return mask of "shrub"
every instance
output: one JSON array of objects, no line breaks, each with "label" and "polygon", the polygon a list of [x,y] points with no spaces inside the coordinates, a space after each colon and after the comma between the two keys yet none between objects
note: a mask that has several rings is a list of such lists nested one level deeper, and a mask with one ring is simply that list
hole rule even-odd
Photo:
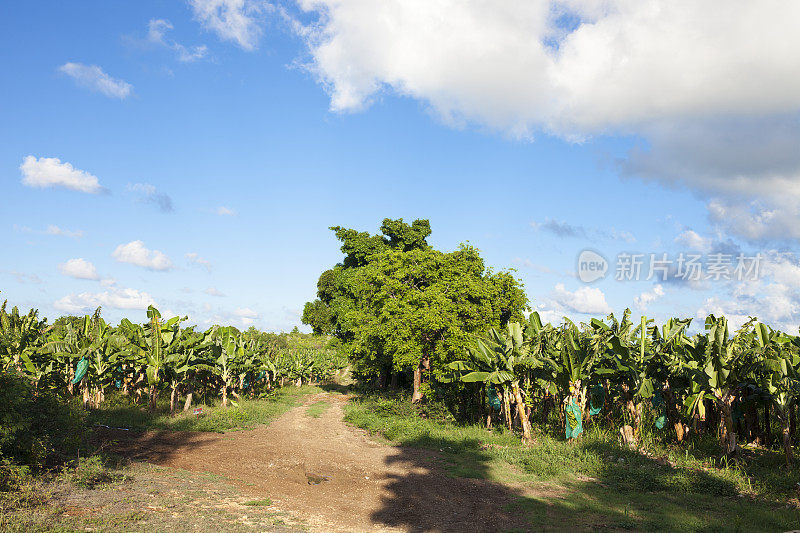
[{"label": "shrub", "polygon": [[13,373],[0,373],[0,459],[8,464],[28,465],[34,473],[47,466],[57,464],[74,453],[81,441],[83,433],[83,413],[68,402],[47,391],[38,391],[23,377]]}]

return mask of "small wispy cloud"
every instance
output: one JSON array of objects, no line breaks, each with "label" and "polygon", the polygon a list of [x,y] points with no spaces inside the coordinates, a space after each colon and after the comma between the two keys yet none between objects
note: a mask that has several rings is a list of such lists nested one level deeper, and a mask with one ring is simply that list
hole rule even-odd
[{"label": "small wispy cloud", "polygon": [[630,243],[635,242],[635,238],[630,232],[624,231],[619,231],[614,228],[607,229],[591,228],[585,226],[573,224],[549,218],[547,218],[542,222],[532,221],[530,224],[533,229],[550,233],[560,238],[605,239]]},{"label": "small wispy cloud", "polygon": [[7,274],[14,277],[18,283],[22,284],[25,283],[42,284],[42,279],[38,275],[30,273],[21,272],[14,270],[8,270],[0,269],[0,273]]},{"label": "small wispy cloud", "polygon": [[41,231],[33,229],[27,226],[21,226],[13,223],[13,231],[30,234],[38,234],[54,236],[60,236],[75,239],[81,239],[85,234],[81,231],[71,231],[52,224],[48,225],[46,229]]},{"label": "small wispy cloud", "polygon": [[656,284],[652,290],[643,292],[638,296],[634,298],[634,304],[637,309],[644,311],[648,308],[650,304],[664,296],[665,292],[661,284]]},{"label": "small wispy cloud", "polygon": [[87,65],[80,63],[68,62],[58,68],[58,71],[67,75],[73,79],[78,85],[100,93],[111,98],[122,99],[126,99],[132,92],[134,86],[120,79],[113,78],[96,65]]},{"label": "small wispy cloud", "polygon": [[162,19],[151,19],[148,24],[147,42],[171,49],[176,53],[177,59],[182,62],[194,62],[205,58],[208,54],[208,48],[204,45],[197,45],[188,47],[168,37],[167,33],[175,28],[168,20]]},{"label": "small wispy cloud", "polygon": [[203,291],[205,294],[216,297],[222,297],[226,296],[226,295],[214,287],[209,287]]},{"label": "small wispy cloud", "polygon": [[263,15],[272,8],[268,2],[261,0],[190,0],[190,4],[193,10],[195,18],[206,28],[216,33],[221,39],[235,42],[243,49],[249,51],[255,50],[263,30]]},{"label": "small wispy cloud", "polygon": [[158,209],[161,213],[169,213],[174,211],[173,203],[171,197],[164,193],[158,191],[155,186],[147,183],[136,183],[127,185],[128,191],[133,192],[137,194],[137,202],[152,205]]},{"label": "small wispy cloud", "polygon": [[47,227],[46,231],[45,231],[47,235],[60,236],[76,239],[82,238],[84,234],[82,231],[71,231],[51,224]]},{"label": "small wispy cloud", "polygon": [[210,273],[212,269],[212,265],[209,261],[198,254],[194,252],[190,252],[185,255],[186,260],[191,264],[204,268]]},{"label": "small wispy cloud", "polygon": [[215,211],[217,215],[224,216],[234,216],[237,214],[235,210],[232,209],[224,206],[219,206]]}]

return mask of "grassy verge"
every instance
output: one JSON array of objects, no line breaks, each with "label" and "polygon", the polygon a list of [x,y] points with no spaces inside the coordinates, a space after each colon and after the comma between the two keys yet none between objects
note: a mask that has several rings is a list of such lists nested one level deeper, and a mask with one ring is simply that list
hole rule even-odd
[{"label": "grassy verge", "polygon": [[89,413],[87,422],[92,426],[105,426],[129,429],[138,431],[154,429],[160,429],[176,431],[199,431],[218,432],[250,428],[262,424],[267,424],[291,408],[297,406],[305,395],[323,391],[317,387],[306,386],[302,387],[283,387],[263,398],[252,400],[246,399],[236,402],[239,406],[222,407],[218,404],[193,406],[202,409],[202,414],[196,416],[192,410],[169,415],[168,406],[161,403],[155,413],[148,412],[146,408],[132,404],[128,398],[118,395],[107,398],[102,407]]},{"label": "grassy verge", "polygon": [[103,463],[98,457],[92,457],[57,474],[26,479],[13,493],[0,493],[0,531],[28,533],[43,531],[67,532],[80,531],[132,532],[175,531],[289,532],[304,531],[304,525],[274,507],[269,499],[252,501],[219,476],[159,467],[143,463],[113,466]]},{"label": "grassy verge", "polygon": [[711,442],[700,442],[680,448],[654,445],[644,454],[620,447],[614,433],[593,428],[575,444],[542,432],[536,432],[534,446],[522,447],[518,435],[498,428],[490,432],[479,426],[460,426],[451,422],[422,417],[406,396],[366,395],[350,402],[345,409],[345,420],[398,444],[437,450],[443,467],[454,476],[481,478],[527,486],[529,494],[510,506],[516,511],[526,513],[533,524],[545,530],[625,529],[671,531],[784,531],[800,525],[800,513],[795,485],[800,477],[800,468],[786,469],[779,452],[766,450],[746,451],[740,462],[721,465],[708,451],[716,447]]},{"label": "grassy verge", "polygon": [[315,402],[308,407],[306,411],[306,415],[313,418],[320,418],[322,415],[331,405],[329,402],[323,400]]}]

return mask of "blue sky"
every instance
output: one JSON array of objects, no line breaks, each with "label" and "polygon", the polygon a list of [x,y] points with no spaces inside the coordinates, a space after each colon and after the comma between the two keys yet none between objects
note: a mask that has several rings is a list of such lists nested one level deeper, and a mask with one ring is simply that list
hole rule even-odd
[{"label": "blue sky", "polygon": [[[724,312],[740,322],[750,314],[795,332],[800,321],[800,270],[795,253],[800,192],[800,91],[793,92],[798,54],[784,45],[791,27],[768,26],[744,7],[734,9],[722,35],[710,33],[704,42],[701,8],[664,4],[655,31],[641,32],[651,15],[629,2],[610,2],[602,11],[585,2],[510,2],[488,14],[481,3],[317,1],[193,0],[189,2],[20,2],[3,4],[0,28],[3,97],[0,101],[0,247],[0,297],[49,317],[88,311],[101,304],[108,319],[142,318],[149,302],[204,326],[218,321],[281,331],[299,324],[303,303],[314,298],[317,276],[342,257],[329,226],[338,225],[376,232],[383,217],[432,220],[432,245],[448,251],[469,240],[494,269],[516,268],[533,306],[553,321],[564,315],[580,320],[627,308],[659,318]],[[615,281],[615,261],[620,252],[686,254],[765,255],[759,280]],[[589,285],[576,277],[577,254],[589,247],[609,261],[608,276]],[[734,44],[746,37],[763,37],[760,51],[745,64]],[[691,44],[672,35],[683,30],[702,33]],[[763,83],[749,83],[756,72]]]}]

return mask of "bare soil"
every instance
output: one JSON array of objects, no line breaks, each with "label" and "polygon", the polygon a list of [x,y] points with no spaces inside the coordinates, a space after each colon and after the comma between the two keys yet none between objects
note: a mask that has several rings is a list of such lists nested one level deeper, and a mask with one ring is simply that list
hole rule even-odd
[{"label": "bare soil", "polygon": [[[273,507],[290,515],[312,531],[482,531],[531,530],[532,526],[523,515],[513,510],[515,502],[530,494],[522,486],[500,484],[484,480],[453,477],[442,467],[437,454],[427,450],[391,446],[377,442],[365,432],[344,424],[342,406],[348,401],[344,395],[321,393],[306,398],[304,404],[289,411],[269,425],[246,431],[234,431],[222,434],[182,432],[148,432],[140,435],[113,431],[114,451],[131,459],[173,468],[219,475],[254,497],[271,498]],[[307,416],[307,405],[324,400],[331,405],[317,419]]]}]

